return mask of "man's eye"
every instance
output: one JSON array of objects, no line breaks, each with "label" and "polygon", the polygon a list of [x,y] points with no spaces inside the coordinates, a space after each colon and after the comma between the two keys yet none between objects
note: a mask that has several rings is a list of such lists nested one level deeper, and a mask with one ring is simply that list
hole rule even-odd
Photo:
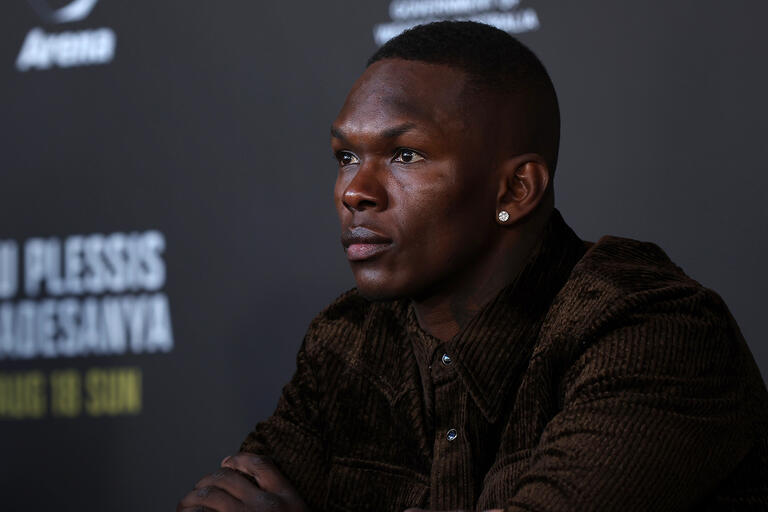
[{"label": "man's eye", "polygon": [[340,152],[337,156],[340,165],[343,166],[359,163],[359,159],[353,154],[345,151],[346,152]]},{"label": "man's eye", "polygon": [[412,163],[420,161],[425,159],[419,154],[415,151],[407,149],[401,149],[396,152],[394,160],[395,162],[408,163]]}]

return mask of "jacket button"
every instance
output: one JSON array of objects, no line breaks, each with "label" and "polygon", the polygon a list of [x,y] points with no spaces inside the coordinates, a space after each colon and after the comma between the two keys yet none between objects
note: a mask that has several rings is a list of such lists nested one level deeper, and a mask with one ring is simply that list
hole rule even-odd
[{"label": "jacket button", "polygon": [[452,358],[446,353],[447,354],[443,354],[441,360],[443,364],[443,365],[448,366],[452,364]]},{"label": "jacket button", "polygon": [[449,441],[454,441],[458,436],[457,430],[455,429],[451,429],[447,431],[446,435],[446,439]]}]

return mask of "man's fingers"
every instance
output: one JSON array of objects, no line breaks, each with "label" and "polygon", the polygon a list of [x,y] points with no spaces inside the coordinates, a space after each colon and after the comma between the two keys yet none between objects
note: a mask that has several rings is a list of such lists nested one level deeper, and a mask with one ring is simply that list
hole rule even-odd
[{"label": "man's fingers", "polygon": [[244,506],[242,502],[225,491],[216,487],[199,487],[188,493],[178,504],[177,510],[185,510],[186,508],[203,507],[216,511],[222,512],[227,511],[243,510]]},{"label": "man's fingers", "polygon": [[218,471],[204,477],[195,485],[195,489],[210,487],[216,487],[225,491],[237,499],[245,503],[258,500],[258,495],[264,493],[258,486],[240,472],[227,468],[223,468]]},{"label": "man's fingers", "polygon": [[274,465],[269,458],[262,456],[244,452],[239,452],[238,454],[227,457],[222,462],[222,467],[236,470],[247,474],[253,477],[257,482],[260,488],[269,492],[280,495],[296,494],[296,491],[291,484]]}]

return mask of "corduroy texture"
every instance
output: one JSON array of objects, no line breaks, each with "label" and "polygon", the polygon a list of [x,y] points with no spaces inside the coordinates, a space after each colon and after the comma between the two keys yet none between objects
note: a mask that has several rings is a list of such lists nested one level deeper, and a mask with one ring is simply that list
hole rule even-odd
[{"label": "corduroy texture", "polygon": [[[251,432],[240,449],[271,456],[314,511],[400,511],[413,505],[438,510],[505,508],[510,511],[768,510],[768,395],[758,369],[734,321],[720,297],[685,275],[656,245],[608,236],[593,244],[580,241],[555,210],[538,246],[518,278],[477,314],[451,341],[444,343],[421,330],[407,301],[369,302],[351,289],[313,320],[297,357],[297,371],[284,389],[275,413]],[[457,435],[452,441],[446,435],[453,428]]]}]

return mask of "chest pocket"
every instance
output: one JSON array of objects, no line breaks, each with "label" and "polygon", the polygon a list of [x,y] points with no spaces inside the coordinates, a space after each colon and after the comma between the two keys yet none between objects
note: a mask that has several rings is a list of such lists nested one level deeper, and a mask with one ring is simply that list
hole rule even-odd
[{"label": "chest pocket", "polygon": [[427,477],[409,469],[382,463],[349,458],[334,458],[331,466],[325,510],[345,512],[374,511],[391,511],[401,512],[410,507],[427,507],[429,498],[429,486]]}]

